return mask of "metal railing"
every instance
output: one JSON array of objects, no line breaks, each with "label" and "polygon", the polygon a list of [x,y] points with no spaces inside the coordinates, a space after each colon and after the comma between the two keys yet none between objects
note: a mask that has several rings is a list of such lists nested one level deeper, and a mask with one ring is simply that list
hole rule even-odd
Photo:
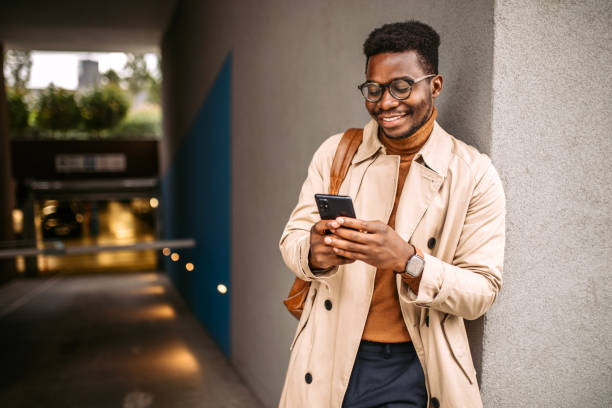
[{"label": "metal railing", "polygon": [[[33,246],[21,248],[0,249],[0,259],[5,258],[12,258],[20,256],[30,257],[40,255],[53,255],[57,256],[70,255],[94,254],[102,252],[113,252],[127,250],[145,250],[169,248],[192,248],[196,246],[195,239],[178,239],[176,240],[161,240],[141,242],[131,244],[119,245],[93,245],[67,246],[61,241],[46,242],[44,247]],[[15,246],[14,243],[19,241],[10,242]]]}]

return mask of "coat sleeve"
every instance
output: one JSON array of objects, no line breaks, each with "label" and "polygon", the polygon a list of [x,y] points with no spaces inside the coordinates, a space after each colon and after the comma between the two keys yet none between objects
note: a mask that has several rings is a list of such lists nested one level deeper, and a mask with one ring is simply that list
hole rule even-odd
[{"label": "coat sleeve", "polygon": [[321,219],[313,196],[318,193],[327,193],[329,186],[329,173],[334,153],[342,135],[333,136],[325,141],[315,153],[308,168],[308,175],[302,186],[297,203],[286,225],[279,243],[280,250],[286,265],[299,278],[305,281],[325,280],[336,274],[338,267],[320,273],[314,274],[309,267],[308,258],[310,247],[310,231],[312,226]]},{"label": "coat sleeve", "polygon": [[501,287],[505,239],[505,197],[501,181],[493,165],[489,163],[488,168],[477,183],[472,194],[452,265],[425,253],[425,265],[417,296],[412,292],[407,285],[403,283],[400,293],[402,300],[423,307],[428,307],[446,313],[460,316],[469,320],[476,319],[485,313],[493,303]]}]

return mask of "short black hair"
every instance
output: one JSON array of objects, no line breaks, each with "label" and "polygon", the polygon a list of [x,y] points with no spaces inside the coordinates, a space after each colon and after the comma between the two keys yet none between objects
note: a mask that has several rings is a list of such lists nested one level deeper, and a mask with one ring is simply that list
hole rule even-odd
[{"label": "short black hair", "polygon": [[440,44],[440,36],[432,27],[419,21],[411,20],[411,21],[386,24],[372,31],[364,43],[363,50],[366,57],[366,71],[369,58],[374,55],[387,52],[401,52],[415,50],[419,56],[419,60],[427,74],[438,74],[438,48]]}]

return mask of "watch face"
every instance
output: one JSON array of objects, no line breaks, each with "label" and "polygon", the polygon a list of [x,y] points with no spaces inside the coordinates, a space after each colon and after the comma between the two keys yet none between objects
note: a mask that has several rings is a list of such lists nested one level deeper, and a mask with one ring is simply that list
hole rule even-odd
[{"label": "watch face", "polygon": [[406,272],[414,277],[418,277],[422,273],[424,266],[424,260],[418,256],[414,255],[416,256],[411,257],[406,267]]}]

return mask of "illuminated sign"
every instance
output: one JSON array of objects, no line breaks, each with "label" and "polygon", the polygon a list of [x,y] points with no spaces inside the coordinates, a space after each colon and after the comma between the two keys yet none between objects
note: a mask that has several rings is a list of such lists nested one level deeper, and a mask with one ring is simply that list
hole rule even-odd
[{"label": "illuminated sign", "polygon": [[55,168],[58,173],[112,173],[125,172],[127,164],[126,154],[121,153],[114,153],[110,154],[59,154],[55,155]]}]

